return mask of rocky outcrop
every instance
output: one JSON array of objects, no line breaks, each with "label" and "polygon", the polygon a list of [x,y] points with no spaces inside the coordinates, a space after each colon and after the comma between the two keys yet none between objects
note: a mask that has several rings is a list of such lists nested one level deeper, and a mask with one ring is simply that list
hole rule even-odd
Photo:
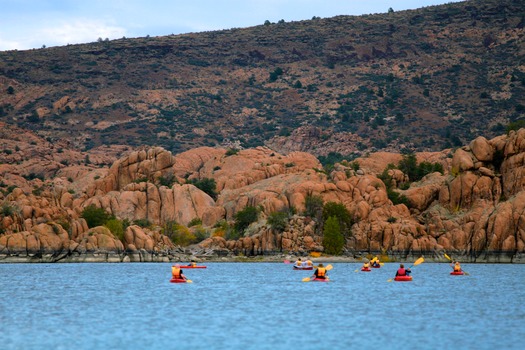
[{"label": "rocky outcrop", "polygon": [[[109,169],[84,166],[60,168],[53,179],[28,179],[15,175],[17,164],[4,164],[3,182],[22,185],[2,193],[0,217],[0,257],[22,256],[40,261],[162,261],[173,259],[177,247],[162,233],[162,227],[170,223],[184,225],[199,221],[208,238],[195,247],[198,251],[215,252],[219,255],[238,254],[253,256],[283,253],[305,254],[313,251],[322,252],[322,223],[313,218],[302,216],[308,196],[318,196],[325,202],[343,203],[352,218],[351,234],[346,237],[345,254],[352,256],[368,252],[379,252],[401,257],[451,252],[470,261],[521,261],[525,247],[525,190],[525,129],[489,140],[479,137],[451,154],[449,150],[437,153],[417,154],[417,160],[438,162],[444,166],[445,174],[433,173],[406,188],[408,177],[396,168],[388,171],[394,187],[401,186],[406,189],[394,189],[407,200],[395,206],[389,198],[386,186],[378,177],[389,163],[395,164],[403,157],[393,154],[371,155],[364,159],[356,159],[359,169],[348,163],[336,164],[330,173],[326,173],[317,159],[310,154],[297,152],[284,155],[263,147],[232,152],[222,149],[205,147],[174,155],[159,147],[134,151],[116,161]],[[81,215],[83,208],[90,205],[102,208],[119,219],[131,222],[146,220],[153,226],[147,229],[134,225],[127,227],[123,237],[117,238],[106,227],[89,228]],[[222,222],[234,223],[236,214],[248,206],[256,207],[260,212],[260,220],[248,228],[238,240],[229,240],[213,234],[215,225]],[[266,220],[273,212],[296,212],[290,217],[284,230],[274,231]],[[212,179],[217,183],[216,194],[204,192],[189,181]]]}]

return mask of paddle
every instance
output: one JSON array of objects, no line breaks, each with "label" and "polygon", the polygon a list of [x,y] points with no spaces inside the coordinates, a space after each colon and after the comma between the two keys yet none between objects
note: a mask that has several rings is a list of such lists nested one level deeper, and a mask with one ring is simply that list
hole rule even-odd
[{"label": "paddle", "polygon": [[291,262],[288,260],[287,260],[282,261],[286,264],[290,264]]},{"label": "paddle", "polygon": [[[446,258],[450,261],[452,261],[452,260],[446,253],[444,254],[445,258]],[[461,270],[464,274],[465,275],[469,276],[470,275],[469,273],[465,271],[461,268]]]},{"label": "paddle", "polygon": [[[312,277],[306,277],[302,279],[302,282],[307,282],[311,281],[311,278],[315,276],[310,276]],[[328,272],[330,270],[334,267],[330,264],[325,267],[325,268]],[[315,267],[318,268],[318,267],[319,266]]]},{"label": "paddle", "polygon": [[[422,257],[421,257],[417,259],[412,266],[411,266],[407,269],[411,269],[411,268],[420,264],[424,262],[424,258]],[[388,282],[392,282],[393,278],[391,278],[386,281]]]}]

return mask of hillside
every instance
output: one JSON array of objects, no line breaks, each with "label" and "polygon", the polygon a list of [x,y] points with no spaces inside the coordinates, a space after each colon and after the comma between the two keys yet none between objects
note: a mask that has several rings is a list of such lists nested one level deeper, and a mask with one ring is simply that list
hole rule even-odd
[{"label": "hillside", "polygon": [[334,152],[353,157],[377,150],[400,151],[405,148],[418,151],[436,151],[465,144],[479,135],[491,138],[505,131],[505,125],[525,118],[525,45],[524,40],[525,2],[521,0],[472,0],[463,2],[406,11],[360,16],[343,16],[286,23],[275,23],[240,29],[134,39],[102,40],[91,44],[46,48],[36,50],[0,52],[0,121],[33,131],[51,143],[65,143],[76,150],[88,150],[102,145],[159,146],[176,153],[202,146],[245,147],[267,146],[278,152],[304,151],[319,156]]}]

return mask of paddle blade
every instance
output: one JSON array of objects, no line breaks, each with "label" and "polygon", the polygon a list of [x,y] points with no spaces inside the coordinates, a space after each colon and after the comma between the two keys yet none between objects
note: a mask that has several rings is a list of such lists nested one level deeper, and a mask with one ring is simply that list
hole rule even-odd
[{"label": "paddle blade", "polygon": [[446,254],[444,254],[444,257],[450,261],[453,260]]},{"label": "paddle blade", "polygon": [[290,264],[290,262],[291,261],[287,260],[282,261],[286,264]]},{"label": "paddle blade", "polygon": [[334,268],[333,267],[330,263],[329,265],[326,266],[326,270],[328,271]]},{"label": "paddle blade", "polygon": [[391,278],[386,281],[388,282],[392,282],[393,280],[393,278]]},{"label": "paddle blade", "polygon": [[418,265],[424,262],[424,258],[422,257],[421,257],[415,261],[413,265],[414,266]]},{"label": "paddle blade", "polygon": [[193,281],[188,279],[187,278],[186,283],[193,283]]},{"label": "paddle blade", "polygon": [[464,271],[463,270],[464,275],[469,276],[470,274],[468,272]]},{"label": "paddle blade", "polygon": [[310,277],[306,277],[302,279],[302,282],[309,282],[311,280]]},{"label": "paddle blade", "polygon": [[384,266],[385,264],[381,262],[380,263],[379,262],[380,266]]}]

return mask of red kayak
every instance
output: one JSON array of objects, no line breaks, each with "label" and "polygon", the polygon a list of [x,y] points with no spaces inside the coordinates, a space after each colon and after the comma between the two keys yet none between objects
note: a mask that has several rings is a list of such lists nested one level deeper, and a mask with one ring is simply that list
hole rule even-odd
[{"label": "red kayak", "polygon": [[296,270],[313,270],[313,266],[295,266],[294,264],[293,269]]},{"label": "red kayak", "polygon": [[396,281],[412,281],[412,276],[397,276],[393,279]]},{"label": "red kayak", "polygon": [[312,281],[310,282],[328,282],[331,281],[327,278],[323,279],[324,278],[315,278],[310,280]]},{"label": "red kayak", "polygon": [[187,283],[187,280],[180,278],[173,278],[169,281],[172,283]]},{"label": "red kayak", "polygon": [[183,265],[178,267],[181,269],[203,269],[207,267],[205,266],[193,266],[189,265],[187,266]]},{"label": "red kayak", "polygon": [[364,272],[369,272],[372,270],[369,268],[361,268],[361,271]]},{"label": "red kayak", "polygon": [[379,265],[375,266],[375,265],[370,266],[373,268],[379,268],[382,266]]},{"label": "red kayak", "polygon": [[464,272],[462,271],[454,271],[450,272],[450,275],[464,275]]}]

